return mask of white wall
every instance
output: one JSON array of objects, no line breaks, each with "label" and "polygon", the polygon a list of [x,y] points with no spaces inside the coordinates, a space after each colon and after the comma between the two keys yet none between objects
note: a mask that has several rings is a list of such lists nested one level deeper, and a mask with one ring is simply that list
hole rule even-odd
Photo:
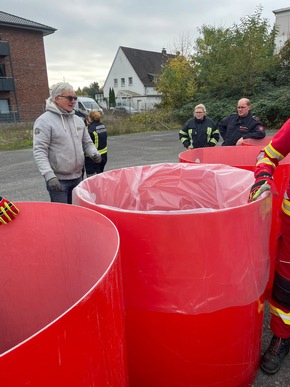
[{"label": "white wall", "polygon": [[[128,90],[139,94],[144,96],[144,86],[121,49],[119,48],[111,68],[108,76],[105,82],[103,90],[104,90],[104,97],[107,98],[109,97],[109,93],[110,87],[114,89],[116,97],[119,91],[123,91]],[[121,78],[125,78],[125,82],[124,86],[121,86]],[[114,84],[114,79],[118,79],[118,85],[117,88]],[[132,85],[129,85],[129,78],[131,77],[133,81]]]},{"label": "white wall", "polygon": [[284,9],[273,11],[276,16],[275,25],[278,30],[278,34],[275,39],[275,44],[277,53],[282,48],[286,41],[286,40],[290,38],[290,8],[284,8]]},{"label": "white wall", "polygon": [[161,100],[160,96],[148,96],[146,97],[136,97],[132,98],[132,104],[135,109],[141,111],[146,111],[154,109],[156,104],[160,103],[162,101]]},{"label": "white wall", "polygon": [[[155,87],[145,87],[137,75],[135,71],[126,57],[121,48],[119,48],[116,55],[103,88],[104,96],[108,101],[110,88],[114,89],[117,105],[124,105],[131,106],[136,109],[141,111],[145,111],[153,109],[155,104],[160,102],[160,97],[157,93]],[[132,84],[129,84],[129,78],[132,78]],[[114,80],[117,79],[118,84],[116,87]],[[124,84],[122,84],[122,77],[124,80]]]}]

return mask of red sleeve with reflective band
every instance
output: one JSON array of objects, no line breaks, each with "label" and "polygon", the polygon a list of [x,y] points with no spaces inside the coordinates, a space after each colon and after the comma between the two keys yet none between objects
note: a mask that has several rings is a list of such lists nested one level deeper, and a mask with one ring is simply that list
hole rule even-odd
[{"label": "red sleeve with reflective band", "polygon": [[282,159],[287,156],[290,151],[290,119],[288,119],[281,128],[274,136],[272,140],[264,149],[261,153],[258,158],[259,160],[256,165],[255,174],[256,178],[260,173],[265,172],[270,173],[272,176],[277,166]]}]

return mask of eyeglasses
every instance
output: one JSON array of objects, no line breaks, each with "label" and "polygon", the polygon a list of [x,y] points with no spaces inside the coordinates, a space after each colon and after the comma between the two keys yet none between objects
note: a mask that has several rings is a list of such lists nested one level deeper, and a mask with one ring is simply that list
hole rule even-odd
[{"label": "eyeglasses", "polygon": [[70,101],[70,102],[75,101],[77,100],[77,96],[63,96],[59,95],[58,97],[60,98],[64,98]]},{"label": "eyeglasses", "polygon": [[199,111],[195,111],[195,114],[204,114],[204,112],[200,111],[199,113]]},{"label": "eyeglasses", "polygon": [[237,109],[243,109],[247,108],[247,106],[238,106]]}]

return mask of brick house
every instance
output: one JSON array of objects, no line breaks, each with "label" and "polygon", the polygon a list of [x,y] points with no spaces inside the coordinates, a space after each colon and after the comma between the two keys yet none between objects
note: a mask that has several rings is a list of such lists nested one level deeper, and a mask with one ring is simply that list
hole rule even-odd
[{"label": "brick house", "polygon": [[43,111],[45,103],[45,99],[49,96],[49,91],[47,71],[43,37],[50,34],[54,33],[56,29],[19,17],[0,11],[0,122],[23,122],[34,121]]}]

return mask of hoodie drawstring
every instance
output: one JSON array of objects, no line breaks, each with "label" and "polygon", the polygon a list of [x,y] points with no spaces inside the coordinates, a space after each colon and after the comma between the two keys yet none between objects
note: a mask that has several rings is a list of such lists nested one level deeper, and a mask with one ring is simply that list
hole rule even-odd
[{"label": "hoodie drawstring", "polygon": [[75,121],[74,114],[72,117],[75,129],[76,133],[77,138],[78,136],[78,132],[77,127]]},{"label": "hoodie drawstring", "polygon": [[[78,132],[74,117],[75,116],[71,116],[71,117],[73,121],[73,125],[75,129],[76,135],[78,138]],[[62,122],[65,132],[67,132],[66,126],[65,123],[63,116],[64,115],[60,115],[61,117]]]},{"label": "hoodie drawstring", "polygon": [[62,122],[65,132],[67,132],[64,120],[62,114],[60,115]]}]

